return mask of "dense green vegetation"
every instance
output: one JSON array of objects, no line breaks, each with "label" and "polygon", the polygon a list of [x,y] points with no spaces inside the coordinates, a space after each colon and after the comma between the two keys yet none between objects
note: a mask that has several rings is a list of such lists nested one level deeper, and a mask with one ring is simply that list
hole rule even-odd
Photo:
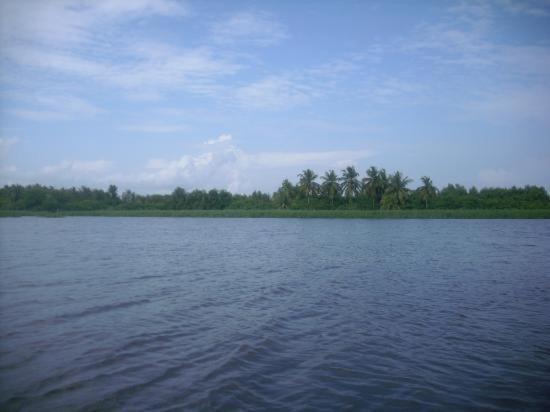
[{"label": "dense green vegetation", "polygon": [[[347,166],[339,177],[333,169],[328,171],[318,180],[318,175],[308,168],[298,175],[298,181],[295,185],[287,179],[283,181],[279,189],[272,195],[256,191],[249,195],[233,194],[224,190],[196,190],[188,191],[178,186],[170,195],[140,195],[128,190],[119,195],[117,186],[112,185],[106,190],[87,188],[57,188],[38,185],[8,185],[0,189],[0,210],[7,211],[75,212],[90,211],[134,211],[153,211],[156,216],[162,211],[178,211],[233,210],[265,210],[267,215],[273,216],[277,210],[311,211],[330,211],[329,216],[337,216],[336,211],[346,211],[351,218],[355,215],[349,211],[387,211],[395,210],[399,211],[440,210],[486,210],[507,209],[530,210],[550,209],[550,197],[543,187],[532,186],[504,188],[467,189],[460,184],[450,184],[438,191],[431,179],[425,176],[421,178],[421,186],[414,190],[410,189],[411,179],[398,172],[388,175],[384,169],[369,168],[363,179],[354,166]],[[414,213],[407,212],[408,217]]]},{"label": "dense green vegetation", "polygon": [[336,218],[359,219],[391,219],[395,218],[404,219],[512,219],[516,218],[527,219],[550,219],[550,209],[420,209],[380,210],[336,209],[332,210],[294,209],[234,209],[212,210],[164,210],[142,209],[128,210],[106,209],[104,210],[76,211],[40,211],[20,210],[16,211],[0,210],[0,217],[16,217],[31,216],[54,217],[81,216],[128,217],[215,217],[238,218]]}]

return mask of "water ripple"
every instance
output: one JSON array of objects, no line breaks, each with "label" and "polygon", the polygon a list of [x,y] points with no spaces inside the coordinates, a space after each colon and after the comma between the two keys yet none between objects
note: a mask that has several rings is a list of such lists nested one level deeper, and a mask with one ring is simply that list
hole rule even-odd
[{"label": "water ripple", "polygon": [[428,410],[550,410],[550,317],[550,221],[352,221],[245,219],[123,219],[96,218],[48,219],[0,219],[0,410],[108,410],[165,411],[198,410],[318,411],[415,409]]}]

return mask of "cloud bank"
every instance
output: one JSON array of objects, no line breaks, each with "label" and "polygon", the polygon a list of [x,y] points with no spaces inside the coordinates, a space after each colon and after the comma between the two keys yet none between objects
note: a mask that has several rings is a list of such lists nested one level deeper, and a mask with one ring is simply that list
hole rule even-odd
[{"label": "cloud bank", "polygon": [[[144,193],[169,192],[179,185],[188,189],[207,189],[211,188],[226,189],[236,193],[248,193],[260,189],[271,192],[275,190],[285,177],[295,181],[297,173],[306,168],[313,168],[319,171],[331,168],[341,169],[348,165],[355,164],[372,156],[373,150],[290,152],[266,152],[250,153],[233,144],[232,136],[228,134],[220,134],[217,138],[207,140],[198,152],[191,154],[185,154],[176,158],[151,158],[137,171],[122,173],[114,172],[117,162],[105,160],[84,161],[78,160],[66,160],[59,163],[43,167],[37,171],[24,175],[19,175],[20,179],[58,185],[78,185],[85,184],[102,187],[112,183]],[[14,174],[18,171],[12,170]]]}]

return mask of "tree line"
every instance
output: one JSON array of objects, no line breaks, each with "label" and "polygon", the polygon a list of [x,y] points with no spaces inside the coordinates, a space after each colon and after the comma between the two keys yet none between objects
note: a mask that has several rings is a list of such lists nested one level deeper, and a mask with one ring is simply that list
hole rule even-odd
[{"label": "tree line", "polygon": [[319,177],[312,169],[307,169],[298,174],[296,184],[286,178],[275,193],[271,194],[255,191],[251,194],[233,194],[225,190],[197,190],[187,191],[179,186],[170,194],[141,195],[129,190],[120,193],[115,185],[110,185],[107,190],[95,189],[83,186],[79,188],[57,188],[37,184],[25,186],[14,184],[0,188],[0,210],[66,211],[113,209],[129,210],[144,209],[154,210],[265,209],[433,209],[541,209],[550,208],[550,198],[544,187],[531,186],[504,188],[467,188],[459,184],[450,184],[439,190],[428,176],[421,177],[421,185],[413,190],[409,186],[413,181],[400,172],[388,173],[382,168],[370,167],[362,177],[354,166],[347,166],[339,175],[333,170],[329,170]]}]

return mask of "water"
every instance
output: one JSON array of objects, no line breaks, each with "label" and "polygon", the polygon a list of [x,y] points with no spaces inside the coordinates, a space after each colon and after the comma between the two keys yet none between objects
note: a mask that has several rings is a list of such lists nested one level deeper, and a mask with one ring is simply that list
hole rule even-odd
[{"label": "water", "polygon": [[57,218],[0,218],[0,410],[253,410],[480,409],[541,410],[550,408],[550,221],[504,220],[330,220],[147,218]]}]

